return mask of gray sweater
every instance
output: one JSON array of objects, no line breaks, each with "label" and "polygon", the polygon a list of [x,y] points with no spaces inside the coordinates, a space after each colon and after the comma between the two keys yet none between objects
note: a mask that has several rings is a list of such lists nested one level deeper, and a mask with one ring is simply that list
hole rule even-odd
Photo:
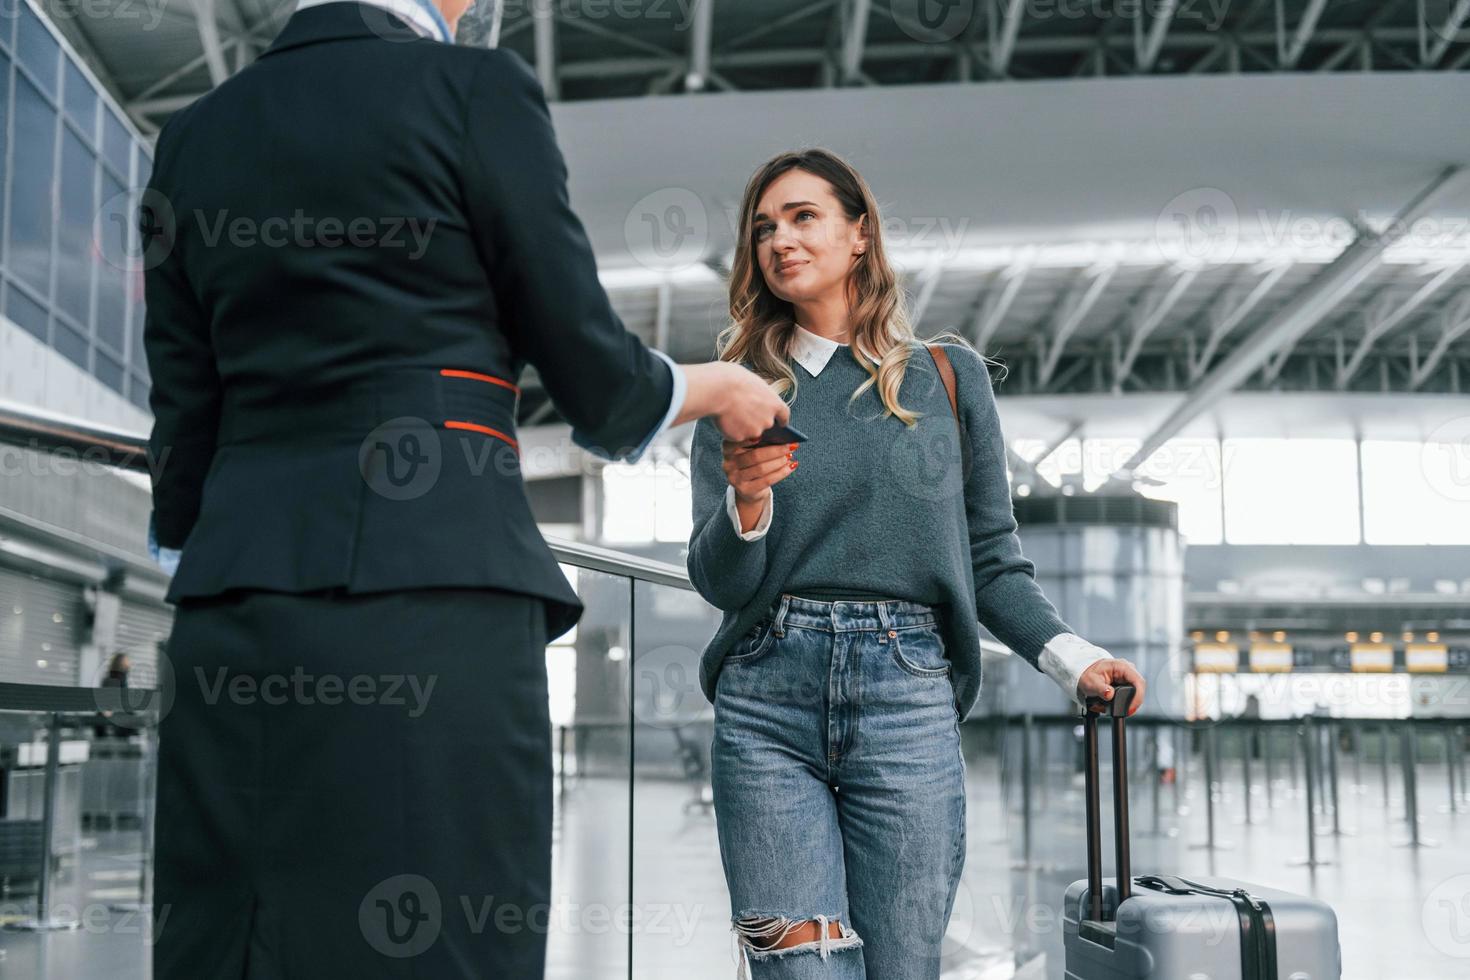
[{"label": "gray sweater", "polygon": [[988,370],[974,351],[956,344],[943,344],[956,373],[957,400],[972,450],[972,472],[963,475],[958,433],[942,381],[928,351],[916,341],[899,394],[900,405],[923,414],[913,429],[885,413],[875,385],[850,404],[849,398],[867,376],[844,344],[815,378],[796,367],[798,387],[789,423],[809,437],[795,453],[800,466],[771,488],[775,499],[770,530],[756,541],[741,540],[726,511],[721,432],[710,416],[696,421],[691,456],[693,527],[686,564],[692,582],[701,595],[725,614],[700,658],[700,685],[711,703],[724,656],[784,592],[816,598],[844,593],[855,599],[879,595],[936,605],[953,674],[958,712],[963,720],[976,702],[982,684],[979,623],[1040,672],[1039,658],[1047,641],[1070,630],[1036,584],[1032,562],[1021,554],[1005,466],[1005,447]]}]

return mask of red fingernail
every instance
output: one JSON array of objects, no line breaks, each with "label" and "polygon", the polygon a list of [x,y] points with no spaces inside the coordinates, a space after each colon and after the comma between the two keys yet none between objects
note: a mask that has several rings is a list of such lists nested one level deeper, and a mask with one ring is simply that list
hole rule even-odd
[{"label": "red fingernail", "polygon": [[790,465],[790,469],[794,469],[799,465],[797,462],[793,461]]},{"label": "red fingernail", "polygon": [[799,443],[791,443],[788,447],[789,449],[794,450],[798,447]]}]

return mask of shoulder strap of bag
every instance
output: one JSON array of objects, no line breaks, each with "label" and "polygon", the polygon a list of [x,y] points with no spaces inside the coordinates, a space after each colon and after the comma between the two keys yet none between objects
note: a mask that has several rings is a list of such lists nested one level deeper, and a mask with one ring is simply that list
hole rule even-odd
[{"label": "shoulder strap of bag", "polygon": [[962,463],[961,480],[967,480],[971,472],[972,465],[970,445],[965,435],[964,427],[957,407],[956,376],[949,358],[941,344],[925,344],[935,363],[946,390],[958,431]]},{"label": "shoulder strap of bag", "polygon": [[952,411],[959,426],[959,415],[957,407],[956,384],[955,374],[947,354],[941,345],[931,344],[926,346],[935,362],[947,392]]}]

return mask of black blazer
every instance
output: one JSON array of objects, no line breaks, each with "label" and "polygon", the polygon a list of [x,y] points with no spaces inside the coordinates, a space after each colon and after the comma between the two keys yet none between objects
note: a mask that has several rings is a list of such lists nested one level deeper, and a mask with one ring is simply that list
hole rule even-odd
[{"label": "black blazer", "polygon": [[159,545],[185,549],[167,596],[172,602],[244,586],[294,592],[334,587],[361,592],[440,586],[493,587],[545,598],[549,640],[574,626],[583,608],[535,525],[522,480],[514,423],[522,367],[533,363],[579,444],[606,458],[622,458],[642,443],[668,410],[673,391],[671,368],[627,331],[610,307],[582,226],[569,207],[565,172],[542,91],[525,62],[512,52],[456,46],[420,37],[404,21],[370,4],[336,2],[299,10],[256,62],[169,119],[157,140],[154,170],[140,207],[146,306],[144,344],[151,375],[153,506]]}]

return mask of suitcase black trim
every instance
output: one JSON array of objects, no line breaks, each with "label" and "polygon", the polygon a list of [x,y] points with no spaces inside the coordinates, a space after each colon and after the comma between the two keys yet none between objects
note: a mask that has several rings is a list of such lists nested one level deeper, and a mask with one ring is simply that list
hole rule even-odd
[{"label": "suitcase black trim", "polygon": [[1276,956],[1276,941],[1274,920],[1267,902],[1241,888],[1227,890],[1208,886],[1174,875],[1144,875],[1134,879],[1139,885],[1176,894],[1203,894],[1229,899],[1236,909],[1240,920],[1242,980],[1278,980]]}]

